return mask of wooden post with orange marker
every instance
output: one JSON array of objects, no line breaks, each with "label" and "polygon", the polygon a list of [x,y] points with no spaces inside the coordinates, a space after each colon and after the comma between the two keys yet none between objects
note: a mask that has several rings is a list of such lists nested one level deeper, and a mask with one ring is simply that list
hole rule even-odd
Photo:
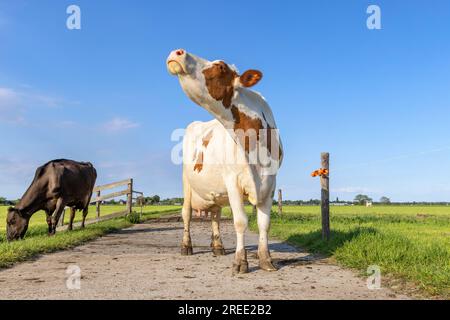
[{"label": "wooden post with orange marker", "polygon": [[321,154],[321,169],[315,171],[310,175],[314,177],[320,176],[321,190],[321,207],[322,229],[322,239],[327,241],[330,239],[330,235],[329,200],[329,153],[325,152]]},{"label": "wooden post with orange marker", "polygon": [[329,189],[329,153],[321,153],[321,164],[322,168],[327,172],[321,175],[321,202],[322,224],[322,239],[328,241],[330,238],[330,225],[329,210],[330,212],[329,203],[329,198],[330,194]]}]

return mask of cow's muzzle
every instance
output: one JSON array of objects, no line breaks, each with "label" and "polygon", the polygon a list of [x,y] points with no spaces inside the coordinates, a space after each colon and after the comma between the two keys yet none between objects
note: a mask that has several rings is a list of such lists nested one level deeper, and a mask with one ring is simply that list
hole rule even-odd
[{"label": "cow's muzzle", "polygon": [[179,62],[172,60],[167,63],[167,67],[170,74],[175,75],[181,74],[185,73],[183,68]]},{"label": "cow's muzzle", "polygon": [[178,49],[173,51],[172,51],[167,59],[167,67],[170,74],[174,75],[185,74],[186,72],[185,68],[184,67],[187,54],[185,50],[183,49]]}]

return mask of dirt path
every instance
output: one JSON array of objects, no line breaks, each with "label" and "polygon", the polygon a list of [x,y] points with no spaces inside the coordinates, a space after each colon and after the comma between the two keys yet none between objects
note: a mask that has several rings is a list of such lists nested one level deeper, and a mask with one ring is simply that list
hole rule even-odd
[{"label": "dirt path", "polygon": [[[226,256],[214,257],[209,249],[211,226],[206,222],[193,222],[194,256],[184,257],[180,255],[180,247],[182,232],[182,222],[149,222],[105,236],[82,246],[69,250],[41,256],[33,261],[22,263],[0,272],[0,299],[231,299],[407,299],[407,297],[394,294],[389,289],[368,290],[364,279],[359,278],[352,272],[331,264],[326,261],[299,251],[289,245],[275,241],[271,242],[272,255],[280,269],[276,272],[265,272],[258,269],[255,252],[258,236],[252,233],[247,235],[249,255],[250,274],[231,276],[231,269],[235,236],[232,224],[228,221],[222,224],[223,240],[228,252]],[[69,290],[66,286],[66,270],[69,265],[78,265],[81,270],[81,290]]]}]

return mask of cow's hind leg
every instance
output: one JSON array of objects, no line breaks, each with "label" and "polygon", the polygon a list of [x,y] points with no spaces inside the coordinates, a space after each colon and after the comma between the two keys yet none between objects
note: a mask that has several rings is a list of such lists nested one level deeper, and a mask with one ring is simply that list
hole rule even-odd
[{"label": "cow's hind leg", "polygon": [[69,231],[73,230],[73,222],[75,217],[76,211],[77,210],[73,207],[71,207],[70,210],[70,218],[68,228]]},{"label": "cow's hind leg", "polygon": [[272,205],[272,200],[270,197],[266,202],[260,205],[257,205],[257,220],[259,231],[259,236],[258,255],[260,268],[267,271],[277,271],[276,267],[273,265],[269,250],[268,243],[268,234],[270,226],[270,217]]},{"label": "cow's hind leg", "polygon": [[213,208],[215,209],[211,209],[212,231],[212,236],[211,247],[214,255],[225,255],[225,249],[224,249],[220,234],[220,224],[221,212],[221,208]]},{"label": "cow's hind leg", "polygon": [[88,207],[85,207],[83,210],[82,218],[81,227],[81,228],[85,228],[85,223],[88,212]]},{"label": "cow's hind leg", "polygon": [[229,200],[233,215],[234,223],[237,239],[235,258],[233,264],[233,273],[248,273],[248,266],[247,255],[244,244],[244,236],[247,229],[248,223],[248,218],[245,212],[244,207],[243,197],[242,193],[239,188],[236,179],[227,182],[227,188]]},{"label": "cow's hind leg", "polygon": [[65,206],[65,204],[62,198],[57,199],[56,208],[52,215],[51,221],[52,225],[51,232],[50,230],[49,235],[54,235],[56,232],[56,228],[61,215],[64,210]]},{"label": "cow's hind leg", "polygon": [[183,174],[183,187],[184,199],[182,211],[182,216],[184,225],[184,229],[183,238],[181,246],[181,255],[192,255],[193,251],[191,238],[190,231],[190,224],[192,216],[191,193],[191,188],[187,180]]},{"label": "cow's hind leg", "polygon": [[184,255],[192,255],[193,253],[192,243],[190,233],[190,223],[192,215],[192,210],[190,205],[183,205],[182,211],[182,215],[184,226],[184,230],[182,243],[181,248],[181,254]]}]

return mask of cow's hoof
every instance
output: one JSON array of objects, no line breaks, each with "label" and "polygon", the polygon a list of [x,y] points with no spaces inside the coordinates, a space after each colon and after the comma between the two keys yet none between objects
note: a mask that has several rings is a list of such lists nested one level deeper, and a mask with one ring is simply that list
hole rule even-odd
[{"label": "cow's hoof", "polygon": [[249,272],[248,263],[247,261],[240,261],[240,263],[233,263],[233,267],[232,268],[233,274],[244,274]]},{"label": "cow's hoof", "polygon": [[260,260],[259,265],[262,270],[269,271],[276,271],[278,270],[274,265],[271,260]]},{"label": "cow's hoof", "polygon": [[193,248],[191,247],[182,247],[181,250],[181,255],[184,256],[188,256],[193,255]]},{"label": "cow's hoof", "polygon": [[212,248],[212,251],[215,256],[221,256],[225,255],[225,249],[223,248]]}]

